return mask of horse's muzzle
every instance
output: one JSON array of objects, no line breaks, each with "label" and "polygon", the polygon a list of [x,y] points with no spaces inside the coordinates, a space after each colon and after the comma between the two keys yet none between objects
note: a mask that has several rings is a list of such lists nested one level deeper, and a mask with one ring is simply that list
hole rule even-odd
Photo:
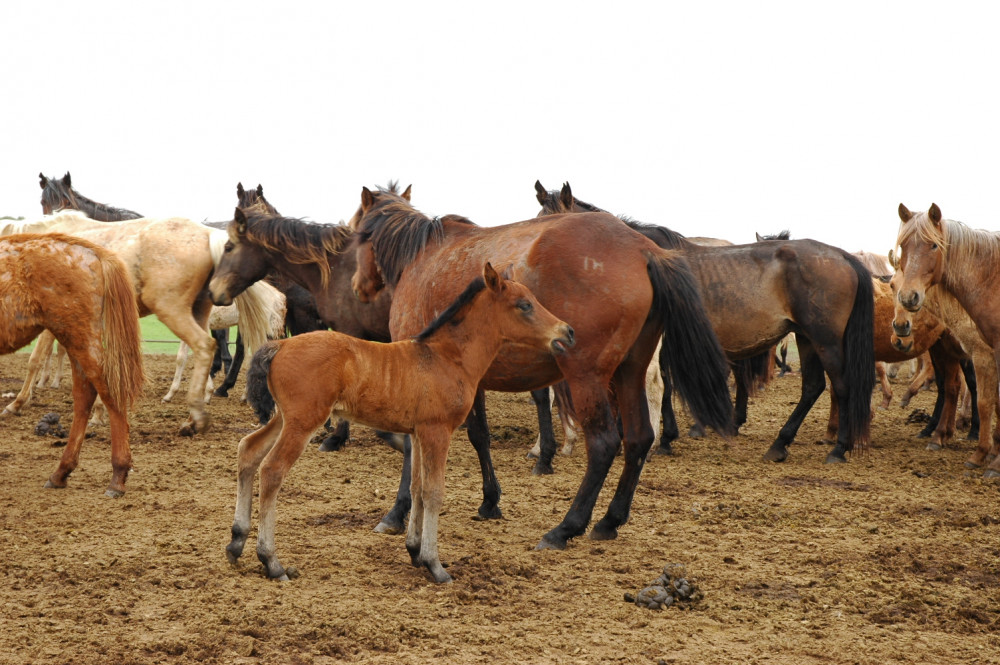
[{"label": "horse's muzzle", "polygon": [[892,327],[895,334],[899,337],[909,337],[912,333],[912,323],[909,321],[899,322],[893,319]]},{"label": "horse's muzzle", "polygon": [[894,336],[892,339],[892,346],[897,350],[903,353],[910,353],[912,349],[914,344],[912,339],[907,340],[906,342],[898,336]]},{"label": "horse's muzzle", "polygon": [[908,311],[913,312],[919,311],[922,306],[923,302],[922,294],[917,291],[911,291],[907,293],[900,292],[897,298],[900,305]]},{"label": "horse's muzzle", "polygon": [[562,354],[575,345],[575,337],[573,328],[566,324],[562,335],[551,342],[551,347],[554,354]]}]

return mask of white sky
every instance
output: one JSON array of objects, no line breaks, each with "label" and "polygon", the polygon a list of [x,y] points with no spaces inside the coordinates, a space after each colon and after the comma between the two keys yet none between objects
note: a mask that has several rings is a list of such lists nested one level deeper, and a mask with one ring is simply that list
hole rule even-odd
[{"label": "white sky", "polygon": [[980,228],[1000,229],[1000,217],[994,209],[1000,183],[1000,10],[985,2],[479,2],[49,2],[5,2],[0,9],[0,79],[4,95],[0,139],[0,215],[40,216],[38,172],[59,178],[68,170],[78,191],[94,200],[156,216],[181,215],[201,221],[231,219],[237,181],[251,187],[259,183],[282,214],[332,223],[352,215],[364,184],[412,183],[414,204],[428,215],[464,214],[483,226],[517,221],[535,215],[534,180],[553,190],[567,179],[580,199],[691,235],[717,236],[740,242],[783,229],[844,247],[886,252],[894,241],[899,201],[916,211],[937,202],[947,216]]}]

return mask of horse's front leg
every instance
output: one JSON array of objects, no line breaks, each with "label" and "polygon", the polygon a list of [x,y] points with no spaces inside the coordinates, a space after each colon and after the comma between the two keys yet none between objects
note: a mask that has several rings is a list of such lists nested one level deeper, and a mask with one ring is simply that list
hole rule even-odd
[{"label": "horse's front leg", "polygon": [[35,347],[29,358],[27,375],[24,384],[15,399],[3,409],[2,415],[20,415],[22,408],[29,403],[32,397],[34,380],[44,361],[51,353],[52,346],[55,342],[55,336],[45,329],[37,338]]},{"label": "horse's front leg", "polygon": [[788,454],[788,447],[793,441],[804,419],[826,386],[825,375],[823,365],[812,344],[806,337],[796,335],[800,361],[800,368],[802,379],[800,400],[784,425],[779,432],[778,436],[763,457],[763,461],[781,462],[786,461]]},{"label": "horse's front leg", "polygon": [[403,440],[403,463],[400,480],[394,505],[374,529],[377,533],[400,534],[407,530],[404,524],[407,514],[411,512],[412,444],[412,439],[408,434]]},{"label": "horse's front leg", "polygon": [[432,431],[421,431],[414,435],[415,445],[414,479],[411,485],[414,496],[414,507],[407,536],[407,547],[414,565],[425,566],[437,583],[451,582],[452,578],[445,570],[440,561],[438,547],[438,524],[444,496],[446,462],[451,433],[444,429],[436,429]]},{"label": "horse's front leg", "polygon": [[528,453],[528,457],[538,458],[532,471],[533,475],[546,475],[554,473],[552,462],[557,447],[552,424],[552,412],[551,408],[554,396],[547,387],[529,392],[536,407],[538,422],[538,437],[534,446]]},{"label": "horse's front leg", "polygon": [[234,565],[242,553],[250,530],[253,493],[253,480],[263,459],[272,448],[280,433],[283,421],[281,412],[279,409],[266,425],[241,439],[238,446],[236,503],[234,520],[231,531],[232,540],[226,548],[227,559]]}]

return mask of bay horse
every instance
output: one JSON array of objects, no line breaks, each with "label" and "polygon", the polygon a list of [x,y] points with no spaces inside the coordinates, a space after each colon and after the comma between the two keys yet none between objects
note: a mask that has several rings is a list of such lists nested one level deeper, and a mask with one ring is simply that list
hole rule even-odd
[{"label": "bay horse", "polygon": [[136,298],[126,267],[115,254],[83,239],[54,234],[20,234],[0,237],[0,353],[10,353],[28,344],[44,330],[50,330],[72,359],[73,393],[73,417],[67,444],[59,464],[46,483],[48,488],[64,488],[68,477],[77,466],[88,417],[98,395],[102,400],[110,417],[112,477],[105,494],[114,498],[123,496],[131,462],[127,413],[142,391],[144,379]]},{"label": "bay horse", "polygon": [[[825,462],[846,462],[845,454],[856,447],[867,448],[869,438],[871,393],[874,385],[873,296],[871,275],[858,259],[843,250],[812,240],[765,240],[746,245],[704,246],[689,242],[682,235],[667,228],[615,217],[623,234],[625,227],[644,234],[660,246],[678,250],[690,265],[716,335],[731,360],[760,357],[790,332],[795,332],[803,377],[800,401],[762,459],[779,463],[787,459],[788,449],[804,419],[826,387],[825,374],[830,376],[832,390],[842,408],[835,443]],[[576,198],[566,183],[560,192],[549,192],[536,180],[535,189],[544,212],[601,210]],[[745,415],[746,401],[752,381],[737,379],[737,387],[744,385],[743,396],[738,392],[737,415]],[[673,422],[673,412],[666,413],[671,400],[664,398],[664,423]]]},{"label": "bay horse", "polygon": [[593,539],[612,539],[627,520],[640,472],[654,438],[645,397],[645,371],[663,334],[667,368],[677,377],[678,389],[698,418],[726,436],[732,432],[732,413],[726,382],[727,364],[702,307],[701,300],[684,260],[636,233],[622,231],[619,219],[604,213],[559,215],[492,227],[480,227],[456,214],[432,219],[415,210],[406,198],[385,190],[372,191],[365,187],[351,226],[358,229],[357,270],[352,283],[360,300],[369,301],[386,287],[393,289],[389,328],[395,341],[418,333],[443,309],[486,261],[511,268],[512,277],[529,288],[545,307],[577,329],[575,353],[557,357],[521,346],[505,345],[479,384],[468,422],[468,436],[479,454],[484,478],[484,503],[480,508],[481,517],[499,517],[499,491],[489,454],[489,434],[485,411],[485,389],[520,393],[568,380],[587,446],[587,468],[576,497],[563,521],[543,537],[537,548],[563,549],[569,539],[585,532],[599,494],[623,438],[617,426],[620,415],[624,437],[624,469],[606,514],[590,531]]},{"label": "bay horse", "polygon": [[[180,430],[181,435],[189,436],[207,429],[211,421],[205,409],[205,389],[216,341],[207,333],[207,322],[212,306],[206,287],[225,240],[225,233],[183,218],[153,219],[143,218],[118,222],[96,222],[75,211],[66,211],[27,225],[33,228],[64,233],[87,239],[117,253],[129,269],[135,291],[140,316],[155,314],[171,331],[194,351],[194,364],[187,399],[190,417]],[[248,348],[253,351],[265,342],[270,319],[264,300],[255,289],[237,299]],[[17,414],[30,397],[34,375],[30,373],[19,395],[4,410]]]},{"label": "bay horse", "polygon": [[[975,364],[979,399],[980,432],[979,445],[966,466],[978,468],[988,463],[984,477],[1000,477],[1000,458],[997,454],[1000,429],[994,430],[992,444],[988,442],[989,422],[996,411],[998,364],[1000,357],[1000,310],[994,295],[1000,283],[996,268],[1000,254],[1000,233],[972,229],[960,222],[944,219],[940,208],[933,202],[927,212],[912,212],[901,203],[898,208],[900,222],[896,243],[899,248],[899,269],[895,277],[896,297],[901,308],[909,312],[918,312],[926,305],[931,287],[935,286],[955,300],[975,325],[983,344],[991,350],[992,360]],[[905,323],[897,317],[903,328],[896,333],[905,332]]]},{"label": "bay horse", "polygon": [[302,452],[311,435],[331,413],[384,430],[412,434],[412,504],[405,544],[414,566],[427,568],[436,583],[451,582],[438,555],[438,518],[443,504],[446,460],[452,433],[466,418],[476,396],[477,387],[503,345],[514,345],[525,351],[561,357],[574,343],[574,330],[543,307],[525,286],[501,277],[487,261],[480,277],[472,281],[417,337],[386,344],[366,341],[332,331],[314,332],[267,344],[251,361],[249,396],[256,409],[270,411],[273,403],[278,409],[266,426],[243,438],[239,443],[236,510],[226,557],[234,564],[243,550],[250,526],[254,478],[260,468],[260,518],[257,553],[270,578],[289,579],[275,554],[274,537],[276,494],[285,475]]}]

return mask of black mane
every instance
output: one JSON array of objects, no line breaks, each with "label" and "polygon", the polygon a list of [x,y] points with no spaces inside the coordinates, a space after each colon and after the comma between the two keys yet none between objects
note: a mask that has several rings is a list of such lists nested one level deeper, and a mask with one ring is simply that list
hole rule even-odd
[{"label": "black mane", "polygon": [[473,280],[457,298],[440,314],[418,335],[414,339],[419,342],[424,342],[437,331],[450,321],[457,325],[461,320],[457,315],[486,287],[484,279],[480,276]]}]

